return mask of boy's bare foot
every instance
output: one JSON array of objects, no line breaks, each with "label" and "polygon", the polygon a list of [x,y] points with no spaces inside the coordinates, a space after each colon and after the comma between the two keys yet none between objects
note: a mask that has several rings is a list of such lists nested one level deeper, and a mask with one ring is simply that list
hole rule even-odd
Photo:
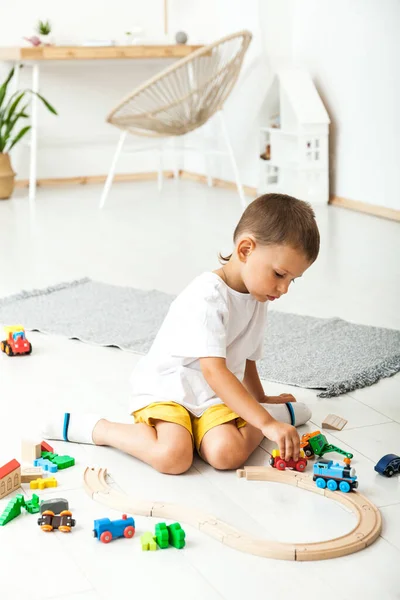
[{"label": "boy's bare foot", "polygon": [[285,393],[283,393],[278,396],[269,396],[265,395],[265,398],[264,403],[273,404],[280,404],[290,402],[296,402],[296,398],[291,394]]}]

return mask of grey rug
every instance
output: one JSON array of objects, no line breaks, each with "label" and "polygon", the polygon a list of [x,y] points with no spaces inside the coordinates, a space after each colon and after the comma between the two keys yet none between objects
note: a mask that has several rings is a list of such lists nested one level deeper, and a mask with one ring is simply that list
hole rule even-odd
[{"label": "grey rug", "polygon": [[[400,331],[353,324],[337,318],[323,319],[270,310],[265,341],[265,357],[258,366],[261,377],[267,380],[320,390],[319,397],[331,397],[373,384],[381,378],[392,376],[400,370]],[[158,291],[145,291],[96,282],[87,278],[39,290],[26,291],[0,300],[0,322],[6,324],[22,323],[26,329],[60,335],[103,346],[112,346],[142,354],[148,351],[174,296]]]}]

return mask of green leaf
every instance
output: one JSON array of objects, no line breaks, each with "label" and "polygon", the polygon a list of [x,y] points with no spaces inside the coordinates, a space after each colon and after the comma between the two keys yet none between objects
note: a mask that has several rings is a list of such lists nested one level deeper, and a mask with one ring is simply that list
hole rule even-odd
[{"label": "green leaf", "polygon": [[22,129],[19,132],[15,137],[12,142],[8,149],[9,152],[14,146],[31,128],[31,126],[27,126]]},{"label": "green leaf", "polygon": [[37,97],[41,100],[48,110],[55,115],[59,115],[58,114],[54,107],[42,96],[38,93],[36,93]]},{"label": "green leaf", "polygon": [[[25,92],[21,92],[18,96],[10,106],[8,110],[7,119],[11,119],[20,101],[21,101],[25,94]],[[7,108],[6,106],[6,110],[7,112]]]},{"label": "green leaf", "polygon": [[14,75],[15,69],[16,68],[12,68],[3,84],[0,87],[0,107],[1,107],[7,91],[7,88],[8,84]]}]

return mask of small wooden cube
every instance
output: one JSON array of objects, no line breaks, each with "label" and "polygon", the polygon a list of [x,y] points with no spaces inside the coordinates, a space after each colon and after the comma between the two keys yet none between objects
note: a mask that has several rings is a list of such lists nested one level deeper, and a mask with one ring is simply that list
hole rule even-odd
[{"label": "small wooden cube", "polygon": [[322,428],[329,429],[337,430],[341,430],[345,426],[348,421],[347,420],[336,415],[330,414],[323,420],[322,424]]},{"label": "small wooden cube", "polygon": [[21,453],[22,461],[32,463],[36,459],[41,458],[41,443],[36,444],[32,442],[27,440],[23,440],[21,446]]},{"label": "small wooden cube", "polygon": [[24,483],[29,483],[34,480],[38,478],[42,478],[44,473],[42,467],[34,467],[24,466],[22,467],[21,476],[21,482]]}]

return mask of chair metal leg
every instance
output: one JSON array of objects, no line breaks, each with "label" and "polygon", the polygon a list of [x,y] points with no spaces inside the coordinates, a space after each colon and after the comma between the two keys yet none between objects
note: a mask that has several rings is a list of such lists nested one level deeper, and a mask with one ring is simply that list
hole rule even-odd
[{"label": "chair metal leg", "polygon": [[239,171],[228,132],[223,114],[223,110],[220,110],[218,113],[220,120],[223,133],[234,172],[237,187],[242,207],[245,209],[247,205],[242,185],[240,181]]},{"label": "chair metal leg", "polygon": [[163,181],[163,147],[161,146],[158,151],[158,191],[160,192],[162,191]]},{"label": "chair metal leg", "polygon": [[208,186],[211,187],[213,186],[213,180],[211,175],[209,155],[209,147],[208,140],[206,134],[206,125],[205,125],[201,128],[202,140],[202,146],[204,157],[206,170],[207,182]]},{"label": "chair metal leg", "polygon": [[[178,147],[178,141],[176,136],[172,138],[172,144],[174,152],[174,179],[178,180],[180,175],[181,165],[181,158],[182,156],[181,151]],[[182,138],[182,142],[184,141]]]},{"label": "chair metal leg", "polygon": [[123,131],[120,136],[115,153],[113,159],[110,170],[107,177],[99,205],[99,209],[102,209],[104,206],[112,184],[118,159],[120,154],[127,135],[127,131]]}]

